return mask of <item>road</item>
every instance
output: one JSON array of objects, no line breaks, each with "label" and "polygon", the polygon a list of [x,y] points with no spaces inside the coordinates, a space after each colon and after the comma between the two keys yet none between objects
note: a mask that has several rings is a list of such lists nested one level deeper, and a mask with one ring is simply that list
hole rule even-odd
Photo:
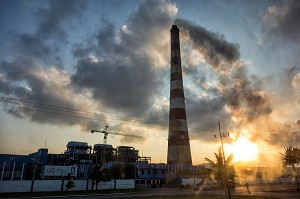
[{"label": "road", "polygon": [[[249,195],[256,196],[262,196],[269,197],[277,199],[300,199],[300,192],[296,192],[296,186],[294,183],[293,185],[287,184],[283,184],[281,185],[260,185],[250,186],[248,190],[246,187],[237,187],[233,192],[232,190],[232,195],[246,195],[251,196]],[[205,194],[220,195],[224,195],[224,190],[216,190],[212,191],[205,191]]]},{"label": "road", "polygon": [[[224,195],[224,190],[198,191],[187,189],[154,189],[143,193],[132,193],[128,194],[122,193],[100,194],[75,195],[61,196],[53,196],[31,197],[26,197],[26,199],[32,198],[33,199],[60,199],[64,198],[73,199],[83,198],[88,199],[103,199],[124,198],[147,197],[151,198],[151,196],[172,195],[203,195],[201,194],[210,195]],[[258,196],[262,196],[269,197],[277,199],[300,199],[300,192],[295,191],[296,185],[275,185],[267,186],[263,186],[250,186],[248,191],[246,187],[237,187],[233,192],[232,190],[232,195]]]}]

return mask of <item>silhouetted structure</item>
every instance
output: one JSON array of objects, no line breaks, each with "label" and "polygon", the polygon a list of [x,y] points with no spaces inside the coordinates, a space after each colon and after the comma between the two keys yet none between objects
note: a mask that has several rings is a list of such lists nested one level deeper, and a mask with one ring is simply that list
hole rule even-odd
[{"label": "silhouetted structure", "polygon": [[133,147],[127,146],[118,146],[117,149],[117,162],[124,164],[133,163],[137,161],[139,156],[138,157],[138,152],[140,152]]},{"label": "silhouetted structure", "polygon": [[67,145],[67,149],[65,152],[66,158],[67,156],[70,164],[80,164],[80,160],[91,160],[92,154],[92,147],[87,144],[86,142],[82,142],[70,141]]},{"label": "silhouetted structure", "polygon": [[94,145],[93,154],[93,162],[95,162],[97,164],[103,164],[107,162],[112,162],[116,161],[116,150],[112,145],[104,144],[96,144]]},{"label": "silhouetted structure", "polygon": [[171,165],[184,166],[191,166],[192,164],[191,153],[189,139],[186,114],[184,93],[183,86],[182,75],[181,60],[180,51],[179,30],[176,25],[173,25],[171,31],[171,67],[170,90],[170,101],[169,124],[168,151],[167,163]]}]

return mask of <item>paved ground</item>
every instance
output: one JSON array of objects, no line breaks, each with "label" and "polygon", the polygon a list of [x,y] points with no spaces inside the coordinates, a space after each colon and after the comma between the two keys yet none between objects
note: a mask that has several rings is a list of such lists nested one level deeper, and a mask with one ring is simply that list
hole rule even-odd
[{"label": "paved ground", "polygon": [[[142,193],[132,193],[128,194],[122,193],[98,194],[92,194],[84,195],[86,194],[67,196],[52,196],[34,197],[30,197],[31,198],[37,199],[41,198],[46,199],[56,199],[63,198],[74,199],[83,198],[88,199],[92,199],[99,198],[97,199],[120,198],[128,198],[143,197],[141,198],[147,197],[151,198],[151,196],[172,195],[203,195],[201,194],[210,195],[224,195],[224,190],[219,190],[203,191],[201,190],[197,191],[186,189],[155,189]],[[269,186],[249,186],[249,190],[245,187],[237,187],[233,192],[232,190],[232,195],[261,196],[269,197],[279,199],[300,199],[300,192],[295,192],[296,186],[294,185],[273,185]],[[28,199],[29,197],[25,197]]]},{"label": "paved ground", "polygon": [[[268,185],[258,186],[260,185],[254,186],[250,186],[248,190],[246,187],[238,187],[234,190],[232,191],[232,195],[241,195],[264,196],[279,199],[300,199],[300,192],[296,192],[296,186],[295,184],[291,185],[287,184],[282,184],[284,185]],[[224,190],[215,190],[213,191],[207,191],[201,193],[216,195],[224,195]]]}]

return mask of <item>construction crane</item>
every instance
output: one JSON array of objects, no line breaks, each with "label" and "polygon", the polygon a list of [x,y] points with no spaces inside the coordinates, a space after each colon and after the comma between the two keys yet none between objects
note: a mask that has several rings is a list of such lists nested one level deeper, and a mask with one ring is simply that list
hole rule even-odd
[{"label": "construction crane", "polygon": [[125,134],[114,132],[108,132],[107,130],[109,126],[105,125],[107,126],[103,129],[105,130],[100,131],[102,130],[91,130],[91,133],[97,132],[102,133],[104,134],[103,143],[103,144],[107,144],[107,138],[109,134],[118,135],[126,136],[130,137],[141,138],[143,137],[131,134]]}]

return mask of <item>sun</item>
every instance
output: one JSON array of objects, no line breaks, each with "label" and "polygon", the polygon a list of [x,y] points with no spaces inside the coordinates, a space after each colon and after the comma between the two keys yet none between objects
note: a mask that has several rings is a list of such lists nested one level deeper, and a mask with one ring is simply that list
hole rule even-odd
[{"label": "sun", "polygon": [[255,160],[257,158],[258,150],[257,145],[253,143],[251,143],[248,139],[244,137],[240,137],[240,138],[233,143],[233,144],[228,146],[228,152],[232,153],[234,154],[234,158],[233,161],[235,162],[239,161],[242,162]]}]

